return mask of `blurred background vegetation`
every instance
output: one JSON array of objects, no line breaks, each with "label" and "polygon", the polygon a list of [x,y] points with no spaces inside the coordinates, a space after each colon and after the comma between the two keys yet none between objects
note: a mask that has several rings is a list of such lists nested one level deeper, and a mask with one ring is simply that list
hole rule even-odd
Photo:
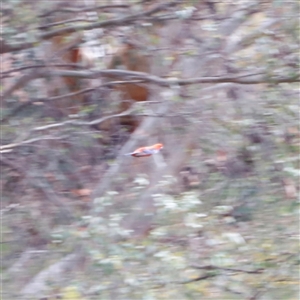
[{"label": "blurred background vegetation", "polygon": [[[1,72],[1,257],[2,299],[61,299],[65,300],[102,299],[140,299],[144,300],[175,299],[207,299],[290,300],[299,298],[299,151],[300,139],[299,116],[299,1],[188,0],[184,1],[110,1],[100,0],[50,1],[2,0]],[[139,147],[163,142],[165,148],[153,157],[137,158],[122,155]]]}]

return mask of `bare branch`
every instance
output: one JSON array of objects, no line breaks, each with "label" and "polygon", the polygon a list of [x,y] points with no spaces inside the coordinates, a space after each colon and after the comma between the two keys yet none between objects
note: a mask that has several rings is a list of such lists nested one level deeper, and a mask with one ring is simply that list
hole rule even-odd
[{"label": "bare branch", "polygon": [[18,51],[30,48],[37,46],[37,42],[24,42],[20,43],[8,44],[3,40],[0,40],[0,54],[4,54],[5,53]]},{"label": "bare branch", "polygon": [[[4,91],[2,95],[3,99],[5,99],[10,95],[16,90],[24,86],[28,82],[34,79],[42,77],[45,72],[42,71],[37,69],[34,69],[22,76],[10,87],[5,91]],[[67,43],[64,47],[53,53],[52,57],[48,59],[50,60],[55,57],[61,55],[65,52],[70,49],[74,46],[81,42],[82,38],[81,35],[76,35],[72,40]]]},{"label": "bare branch", "polygon": [[[18,143],[13,143],[1,146],[0,147],[0,153],[6,153],[6,150],[12,149],[20,146],[30,144],[44,140],[55,140],[64,139],[68,136],[62,136],[58,137],[52,136],[41,136],[43,137],[29,139]],[[1,163],[2,162],[8,165],[8,162],[1,159]],[[16,166],[14,167],[10,162],[10,166],[15,168]],[[18,168],[18,171],[20,171],[20,168]],[[23,171],[22,173],[24,173]]]},{"label": "bare branch", "polygon": [[212,274],[208,274],[202,275],[198,277],[185,281],[180,282],[176,282],[174,283],[181,284],[187,284],[203,280],[213,277],[217,276],[217,274],[210,273]]},{"label": "bare branch", "polygon": [[91,121],[86,122],[84,121],[69,120],[59,123],[52,124],[43,126],[37,127],[31,130],[33,132],[41,131],[50,129],[57,128],[67,125],[84,126],[90,126],[99,124],[107,120],[114,118],[126,116],[130,115],[133,111],[135,109],[131,108],[121,113],[108,116],[104,117]]},{"label": "bare branch", "polygon": [[72,19],[65,20],[63,21],[55,22],[39,26],[39,27],[36,28],[39,29],[46,29],[50,27],[64,24],[77,22],[81,22],[90,23],[94,21],[88,20],[85,18],[74,18]]},{"label": "bare branch", "polygon": [[[181,0],[175,0],[177,1],[172,1],[164,4],[160,4],[153,8],[146,11],[141,12],[134,14],[132,14],[122,18],[117,18],[105,21],[94,23],[93,24],[77,25],[66,27],[60,28],[55,30],[40,34],[37,40],[48,39],[58,35],[70,33],[77,32],[84,30],[89,30],[99,28],[103,28],[111,26],[118,26],[126,24],[126,25],[134,23],[138,18],[150,16],[160,11],[164,10],[168,8],[176,5],[182,2]],[[37,42],[28,43],[28,42],[24,43],[8,44],[1,40],[0,43],[0,54],[31,48],[36,46]]]},{"label": "bare branch", "polygon": [[[97,87],[93,88],[84,89],[80,91],[59,96],[48,98],[38,98],[22,104],[15,108],[3,118],[0,121],[1,124],[26,106],[32,104],[36,102],[56,100],[75,95],[88,92],[107,85],[117,84],[132,83],[137,83],[142,81],[136,80],[130,81],[115,81],[104,84]],[[99,124],[111,118],[120,117],[130,115],[134,112],[134,106],[128,110],[121,113],[109,116],[87,122],[81,121],[80,122],[72,120],[65,121],[60,123],[56,123],[39,127],[31,130],[32,131],[46,130],[54,128],[62,127],[67,125],[84,126],[89,126]],[[152,117],[174,117],[179,115],[177,114],[173,115],[161,113],[155,113],[151,114],[147,113],[134,113],[135,116]],[[7,150],[13,148],[16,146],[20,146],[29,142],[25,141],[21,143],[15,143],[3,146],[2,150],[0,146],[1,153],[11,152]],[[227,83],[222,83],[216,85],[212,87],[205,88],[205,91],[216,90],[220,88],[223,88],[231,84]],[[198,114],[198,111],[188,111],[186,112],[182,112],[181,115],[191,115],[195,113]],[[146,101],[148,102],[136,103],[137,104],[143,104],[158,103],[161,101]],[[33,139],[27,141],[31,142],[29,143],[39,141],[39,139]],[[216,189],[212,189],[213,192]],[[210,192],[211,190],[206,191]]]},{"label": "bare branch", "polygon": [[166,3],[157,5],[157,6],[153,8],[143,12],[141,12],[127,16],[122,18],[118,18],[105,21],[99,22],[92,24],[72,26],[58,29],[45,33],[41,34],[40,37],[42,39],[48,39],[54,36],[63,34],[76,32],[84,30],[89,30],[97,28],[103,28],[111,26],[117,26],[125,24],[127,25],[132,23],[136,21],[138,17],[139,18],[149,16],[173,6],[174,6],[182,2],[181,0],[175,0],[177,1],[173,1]]},{"label": "bare branch", "polygon": [[259,28],[253,32],[252,32],[243,38],[236,41],[236,40],[232,41],[229,39],[224,51],[224,53],[229,54],[231,54],[247,47],[248,47],[253,44],[254,41],[262,36],[269,35],[271,34],[267,33],[266,34],[267,29],[281,22],[280,21],[279,19],[271,19],[266,22]]},{"label": "bare branch", "polygon": [[227,19],[222,23],[221,24],[220,29],[220,33],[225,36],[227,36],[231,34],[239,28],[248,18],[249,17],[255,13],[259,12],[259,6],[257,2],[258,1],[252,1],[248,3],[247,3],[245,7],[236,11]]},{"label": "bare branch", "polygon": [[78,64],[66,63],[62,63],[58,64],[48,64],[50,65],[40,64],[30,65],[12,69],[2,72],[0,72],[0,77],[3,78],[8,77],[8,76],[10,73],[19,72],[24,70],[37,68],[56,67],[65,67],[74,68],[85,69],[87,68],[82,65]]},{"label": "bare branch", "polygon": [[[62,127],[67,125],[82,126],[90,126],[99,124],[107,120],[114,118],[126,116],[130,115],[134,110],[133,106],[127,110],[121,113],[108,116],[91,121],[84,121],[68,120],[60,123],[56,123],[38,127],[36,127],[30,130],[29,133],[47,130]],[[22,141],[23,142],[9,144],[1,146],[0,147],[0,153],[6,153],[7,151],[20,146],[37,142],[44,140],[52,140],[63,139],[67,137],[68,136],[62,136],[58,137],[52,136],[41,136],[43,137],[34,138]]]},{"label": "bare branch", "polygon": [[250,73],[216,77],[202,77],[186,79],[170,78],[166,79],[153,75],[147,73],[131,71],[108,69],[109,70],[84,71],[62,70],[57,70],[41,72],[34,72],[24,76],[11,87],[4,91],[2,97],[5,99],[15,90],[25,85],[29,81],[36,78],[52,76],[87,78],[93,79],[94,78],[113,76],[119,77],[126,76],[130,77],[131,79],[135,79],[153,83],[166,87],[175,86],[181,86],[202,83],[233,83],[249,85],[253,84],[270,83],[276,84],[290,82],[300,82],[300,73],[290,76],[284,76],[264,74],[263,72]]},{"label": "bare branch", "polygon": [[80,71],[64,70],[50,71],[44,72],[41,76],[55,76],[85,78],[97,78],[103,76],[107,77],[110,76],[118,76],[116,77],[128,76],[133,79],[139,79],[148,82],[154,83],[159,85],[168,87],[177,85],[181,86],[202,83],[226,83],[249,84],[271,83],[300,82],[300,73],[290,76],[269,75],[262,72],[248,73],[215,77],[199,77],[186,79],[170,78],[164,79],[160,77],[146,73],[142,72],[129,71],[113,69],[108,69],[106,70]]},{"label": "bare branch", "polygon": [[[197,269],[206,270],[208,271],[221,270],[233,272],[245,273],[252,274],[260,274],[264,272],[265,270],[262,268],[261,268],[254,270],[248,270],[232,268],[218,267],[219,266],[207,265],[200,266],[196,265],[192,265],[191,267]],[[214,277],[218,275],[217,273],[209,273],[202,275],[193,279],[181,282],[178,283],[185,284],[207,279],[211,277]]]},{"label": "bare branch", "polygon": [[0,120],[0,123],[6,122],[9,119],[21,111],[26,107],[35,103],[40,102],[46,102],[58,100],[82,94],[88,93],[103,87],[130,83],[140,83],[143,81],[139,80],[128,80],[126,81],[114,81],[102,84],[93,88],[88,88],[80,90],[79,91],[65,94],[48,98],[34,98],[29,101],[19,104],[10,111],[3,116]]},{"label": "bare branch", "polygon": [[292,82],[300,82],[300,73],[290,76],[285,76],[265,74],[262,72],[250,73],[233,75],[216,77],[202,77],[185,79],[171,78],[165,79],[148,73],[113,69],[108,69],[106,70],[79,71],[67,70],[58,70],[39,72],[35,70],[31,73],[23,76],[11,87],[4,91],[2,95],[3,99],[7,98],[12,92],[25,85],[29,81],[35,78],[57,76],[68,77],[87,78],[94,79],[103,76],[107,77],[112,76],[120,77],[124,76],[128,76],[132,79],[140,80],[157,84],[159,85],[168,87],[173,86],[181,86],[202,83],[233,83],[251,85],[251,84],[272,83],[274,84]]},{"label": "bare branch", "polygon": [[264,272],[266,270],[262,268],[260,268],[253,270],[247,270],[243,269],[231,268],[222,267],[211,265],[202,265],[204,266],[198,265],[192,265],[191,268],[206,270],[221,270],[233,272],[247,273],[250,274],[259,274]]},{"label": "bare branch", "polygon": [[64,8],[56,9],[39,15],[38,17],[45,17],[57,12],[62,12],[79,13],[92,11],[99,10],[107,10],[120,8],[125,9],[130,8],[130,5],[122,4],[118,4],[114,5],[104,5],[85,7],[87,6],[82,7],[78,7]]}]

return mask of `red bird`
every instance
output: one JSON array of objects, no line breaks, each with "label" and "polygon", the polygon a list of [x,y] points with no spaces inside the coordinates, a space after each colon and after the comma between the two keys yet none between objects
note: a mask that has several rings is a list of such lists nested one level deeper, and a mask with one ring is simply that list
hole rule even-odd
[{"label": "red bird", "polygon": [[163,144],[159,143],[151,146],[143,147],[137,149],[133,152],[126,154],[123,155],[130,155],[134,157],[147,157],[157,153],[162,149],[163,149]]}]

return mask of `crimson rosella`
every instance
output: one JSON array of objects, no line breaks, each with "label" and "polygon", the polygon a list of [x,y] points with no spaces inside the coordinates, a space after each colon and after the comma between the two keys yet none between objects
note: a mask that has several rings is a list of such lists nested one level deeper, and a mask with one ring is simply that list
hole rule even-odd
[{"label": "crimson rosella", "polygon": [[157,153],[162,149],[163,149],[163,144],[159,143],[151,146],[143,147],[137,149],[133,152],[126,154],[123,155],[130,155],[134,157],[145,157],[150,156]]}]

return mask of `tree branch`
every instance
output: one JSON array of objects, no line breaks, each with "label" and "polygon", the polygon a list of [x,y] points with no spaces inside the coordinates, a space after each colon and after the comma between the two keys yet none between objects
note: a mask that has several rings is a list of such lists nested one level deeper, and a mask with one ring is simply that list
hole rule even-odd
[{"label": "tree branch", "polygon": [[7,44],[4,40],[0,40],[0,54],[4,54],[5,53],[18,51],[30,48],[37,46],[37,42],[25,42],[19,43]]},{"label": "tree branch", "polygon": [[38,26],[37,29],[44,30],[42,29],[46,29],[53,26],[62,25],[69,23],[81,22],[90,23],[94,21],[88,20],[85,18],[72,18],[74,19],[70,19],[62,21],[50,23],[43,25]]},{"label": "tree branch", "polygon": [[0,72],[0,77],[2,78],[9,77],[7,76],[11,73],[18,72],[29,69],[39,68],[58,67],[66,67],[73,68],[86,69],[86,67],[82,65],[78,64],[68,63],[61,63],[55,64],[56,63],[47,65],[43,64],[39,64],[29,65],[17,68],[6,70],[8,71]]},{"label": "tree branch", "polygon": [[[215,77],[202,77],[186,79],[182,79],[172,78],[164,79],[160,77],[146,73],[140,72],[110,69],[107,70],[91,71],[56,70],[32,73],[24,76],[24,80],[20,79],[22,86],[29,81],[36,78],[43,77],[59,76],[64,77],[71,77],[95,79],[104,76],[106,77],[111,76],[120,77],[127,76],[133,79],[154,83],[163,86],[168,87],[177,85],[182,86],[201,83],[226,83],[249,84],[274,83],[273,84],[292,82],[300,82],[300,73],[290,76],[278,76],[261,73],[263,72]],[[5,98],[21,86],[18,81],[14,86],[9,88],[4,92],[2,97]]]},{"label": "tree branch", "polygon": [[231,54],[247,47],[251,46],[254,42],[254,41],[262,36],[271,35],[266,30],[281,22],[281,20],[277,19],[271,19],[266,22],[262,24],[262,26],[253,32],[252,32],[246,36],[237,40],[235,38],[234,40],[228,39],[227,44],[224,49],[224,53],[229,54]]},{"label": "tree branch", "polygon": [[[43,137],[34,138],[22,141],[22,142],[17,143],[13,143],[1,146],[0,147],[0,153],[7,153],[7,151],[20,146],[30,144],[44,140],[54,140],[63,139],[67,137],[68,136],[62,136],[58,137],[52,136],[41,136]],[[10,163],[9,165],[8,162],[1,159],[0,161],[12,167],[15,167]],[[20,170],[20,168],[17,169]]]},{"label": "tree branch", "polygon": [[48,98],[34,98],[29,101],[19,104],[15,107],[13,108],[0,119],[0,123],[6,122],[9,119],[21,111],[25,108],[37,102],[46,102],[58,100],[63,99],[68,97],[72,97],[78,95],[88,93],[103,87],[130,83],[140,83],[143,81],[139,80],[128,80],[126,81],[114,81],[102,84],[93,88],[88,88],[80,90],[79,91],[65,94]]},{"label": "tree branch", "polygon": [[62,28],[51,31],[40,35],[40,39],[48,39],[57,35],[65,34],[70,33],[76,32],[84,30],[89,30],[99,28],[104,28],[110,26],[126,25],[130,24],[134,22],[139,18],[149,16],[166,9],[169,7],[174,6],[182,2],[181,0],[172,1],[167,3],[157,5],[157,6],[149,10],[130,15],[122,18],[117,18],[92,24],[72,26]]},{"label": "tree branch", "polygon": [[114,5],[102,5],[86,7],[87,6],[82,7],[62,8],[53,10],[39,15],[38,17],[45,17],[57,12],[62,12],[79,13],[93,11],[98,10],[115,9],[120,8],[127,9],[125,8],[130,8],[130,5],[122,4],[118,4]]},{"label": "tree branch", "polygon": [[[114,118],[126,116],[130,115],[134,110],[134,107],[132,107],[127,110],[121,113],[108,116],[93,120],[94,121],[84,121],[68,120],[60,123],[56,123],[38,127],[36,127],[30,130],[28,135],[30,135],[30,133],[35,132],[47,130],[62,127],[67,125],[82,126],[90,126],[99,124],[107,120]],[[41,136],[43,137],[34,138],[22,141],[18,143],[13,143],[1,146],[0,147],[0,153],[6,153],[7,151],[20,146],[37,142],[43,140],[53,140],[66,138],[66,136],[54,137],[56,136]]]},{"label": "tree branch", "polygon": [[81,71],[63,70],[47,71],[40,75],[45,76],[59,76],[66,77],[89,78],[91,79],[101,77],[101,76],[108,77],[114,76],[118,77],[127,76],[133,79],[139,79],[148,82],[154,83],[159,85],[168,87],[177,85],[181,86],[202,83],[226,83],[249,84],[272,83],[296,82],[300,81],[300,73],[290,76],[286,76],[272,75],[261,72],[241,74],[230,75],[214,77],[199,77],[186,79],[170,78],[165,79],[161,77],[142,72],[129,71],[113,69],[108,69],[106,70]]},{"label": "tree branch", "polygon": [[[111,26],[118,26],[126,24],[126,25],[134,23],[137,19],[143,17],[150,16],[160,11],[164,10],[168,8],[176,5],[182,2],[181,0],[172,1],[167,3],[157,5],[157,6],[151,9],[146,11],[133,14],[121,18],[117,18],[105,21],[93,23],[94,24],[77,25],[66,27],[61,28],[38,35],[38,40],[48,39],[58,35],[66,34],[80,31],[85,30],[89,30],[99,28],[103,28]],[[0,54],[31,48],[36,46],[37,42],[27,43],[6,44],[2,39],[0,42]]]}]

